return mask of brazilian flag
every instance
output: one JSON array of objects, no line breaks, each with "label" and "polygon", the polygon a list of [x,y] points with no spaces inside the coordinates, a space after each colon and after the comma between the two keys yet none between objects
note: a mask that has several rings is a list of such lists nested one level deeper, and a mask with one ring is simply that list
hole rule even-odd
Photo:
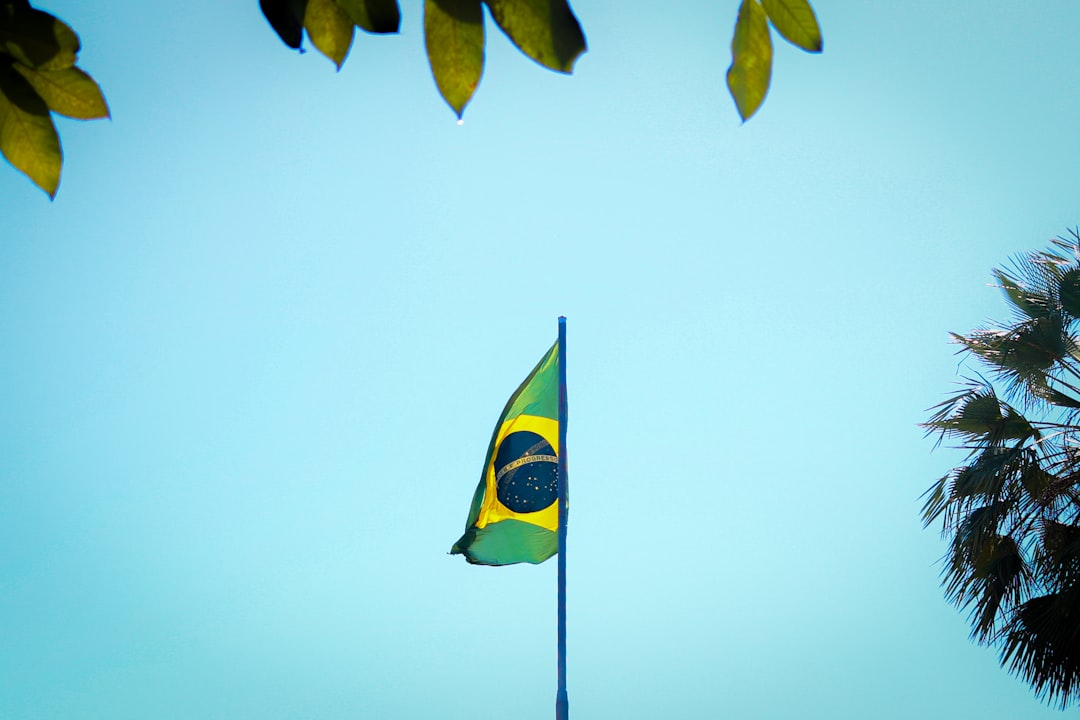
[{"label": "brazilian flag", "polygon": [[462,554],[470,564],[505,565],[523,562],[540,563],[558,552],[558,474],[559,430],[558,412],[559,390],[558,345],[557,341],[508,401],[499,419],[488,449],[481,478],[472,502],[464,535],[452,546],[451,554]]}]

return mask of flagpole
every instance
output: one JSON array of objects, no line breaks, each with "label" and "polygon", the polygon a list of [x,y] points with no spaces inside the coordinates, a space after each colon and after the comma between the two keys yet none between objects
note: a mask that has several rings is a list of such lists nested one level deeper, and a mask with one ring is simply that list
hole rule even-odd
[{"label": "flagpole", "polygon": [[566,317],[559,316],[558,353],[559,382],[558,469],[558,623],[557,627],[558,641],[558,687],[556,705],[556,720],[568,720],[568,697],[566,687],[566,540],[568,509],[568,483],[566,434],[567,428],[566,349]]}]

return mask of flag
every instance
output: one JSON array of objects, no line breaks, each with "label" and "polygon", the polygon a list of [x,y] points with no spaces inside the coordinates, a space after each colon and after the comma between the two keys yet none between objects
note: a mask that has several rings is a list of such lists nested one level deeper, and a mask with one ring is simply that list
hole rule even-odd
[{"label": "flag", "polygon": [[488,448],[480,481],[473,498],[464,534],[452,547],[451,554],[462,554],[471,564],[504,565],[525,562],[539,564],[558,552],[558,532],[559,373],[559,350],[557,341],[509,399],[497,423]]}]

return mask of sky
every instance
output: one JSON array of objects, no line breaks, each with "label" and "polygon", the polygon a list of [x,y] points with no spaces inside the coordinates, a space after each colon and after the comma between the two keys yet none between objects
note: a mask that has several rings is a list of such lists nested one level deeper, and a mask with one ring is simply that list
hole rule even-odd
[{"label": "sky", "polygon": [[1007,314],[989,271],[1078,224],[1080,94],[1074,54],[1080,4],[815,1],[826,50],[814,57],[777,40],[772,89],[759,114],[743,125],[723,84],[737,3],[574,1],[590,47],[569,77],[544,70],[517,52],[489,21],[486,74],[461,126],[437,93],[424,57],[421,7],[407,2],[399,37],[359,36],[340,74],[319,54],[287,51],[251,2],[38,2],[81,33],[81,66],[104,87],[111,121],[58,121],[67,160],[54,203],[9,166],[0,164],[0,716],[6,720],[550,719],[555,702],[555,562],[487,569],[446,554],[462,531],[490,435],[503,403],[555,339],[558,315],[567,315],[571,510],[568,532],[568,689],[573,718],[804,720],[1060,717],[970,638],[965,614],[945,602],[938,578],[946,542],[920,522],[920,494],[963,457],[925,437],[918,425],[965,373],[948,337]]}]

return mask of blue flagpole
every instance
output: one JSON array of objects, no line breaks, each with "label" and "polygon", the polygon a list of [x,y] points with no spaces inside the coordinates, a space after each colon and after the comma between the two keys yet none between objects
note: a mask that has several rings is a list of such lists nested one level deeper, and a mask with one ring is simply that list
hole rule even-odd
[{"label": "blue flagpole", "polygon": [[568,509],[568,484],[566,435],[567,425],[566,350],[566,318],[560,315],[558,342],[559,402],[558,499],[558,673],[558,687],[556,705],[556,720],[568,720],[568,697],[566,687],[566,540]]}]

